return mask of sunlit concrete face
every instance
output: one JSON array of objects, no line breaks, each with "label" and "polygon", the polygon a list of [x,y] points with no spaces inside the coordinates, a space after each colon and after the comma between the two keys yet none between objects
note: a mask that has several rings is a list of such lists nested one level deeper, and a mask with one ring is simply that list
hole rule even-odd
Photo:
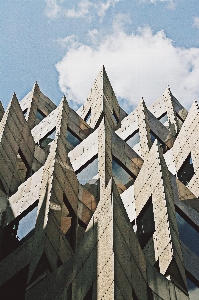
[{"label": "sunlit concrete face", "polygon": [[128,115],[120,106],[118,102],[104,67],[100,71],[83,106],[76,112],[70,108],[64,96],[57,108],[40,90],[38,83],[19,103],[15,93],[6,110],[0,104],[0,271],[0,299],[16,299],[68,299],[79,300],[112,299],[130,299],[149,300],[153,299],[174,300],[196,300],[199,293],[199,198],[199,108],[196,100],[188,112],[167,88],[162,96],[147,109],[143,98],[138,104],[137,108]]}]

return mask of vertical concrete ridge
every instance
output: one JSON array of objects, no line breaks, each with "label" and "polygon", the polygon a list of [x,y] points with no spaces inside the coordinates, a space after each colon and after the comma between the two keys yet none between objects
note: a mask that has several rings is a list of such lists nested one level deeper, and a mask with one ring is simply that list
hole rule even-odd
[{"label": "vertical concrete ridge", "polygon": [[[88,122],[89,125],[94,129],[99,126],[100,121],[103,116],[108,119],[111,126],[113,128],[120,124],[121,119],[120,112],[120,108],[114,92],[107,74],[104,66],[102,66],[95,80],[90,93],[87,99],[84,104],[77,112],[81,117],[83,119]],[[87,120],[88,115],[91,117]]]},{"label": "vertical concrete ridge", "polygon": [[175,136],[180,129],[177,121],[175,109],[174,110],[173,96],[169,87],[167,87],[163,95],[166,108],[169,122],[169,127],[171,134]]},{"label": "vertical concrete ridge", "polygon": [[40,92],[40,88],[38,82],[36,81],[32,89],[33,94],[35,92],[39,93]]},{"label": "vertical concrete ridge", "polygon": [[[186,281],[183,261],[177,226],[175,215],[174,198],[168,170],[163,157],[162,151],[156,140],[152,146],[146,158],[134,184],[135,204],[137,217],[138,217],[142,209],[152,194],[153,211],[154,215],[155,229],[153,236],[155,255],[156,261],[159,262],[160,273],[165,274],[170,271],[169,267],[170,265],[174,266],[173,259],[176,263],[176,270],[180,270],[181,277],[181,281],[178,282],[179,272],[177,276],[172,268],[172,279],[182,286],[180,287],[186,290]],[[142,190],[146,191],[143,194]]]},{"label": "vertical concrete ridge", "polygon": [[145,102],[143,98],[141,98],[136,110],[137,111],[138,123],[139,132],[140,138],[140,142],[141,154],[144,159],[147,155],[151,147],[150,128],[150,126],[148,116],[148,110],[146,106]]}]

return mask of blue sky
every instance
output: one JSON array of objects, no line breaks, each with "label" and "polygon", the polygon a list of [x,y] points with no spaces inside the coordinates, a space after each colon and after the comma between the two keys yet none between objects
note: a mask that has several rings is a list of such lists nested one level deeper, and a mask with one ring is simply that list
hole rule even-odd
[{"label": "blue sky", "polygon": [[148,105],[162,95],[168,83],[173,93],[188,110],[195,97],[199,102],[199,0],[105,0],[101,1],[93,0],[8,0],[1,2],[1,82],[0,97],[5,109],[14,91],[20,100],[30,91],[37,80],[42,91],[58,105],[64,92],[71,106],[75,109],[84,102],[95,78],[102,65],[104,64],[116,95],[124,109],[129,112],[136,106],[142,96]]}]

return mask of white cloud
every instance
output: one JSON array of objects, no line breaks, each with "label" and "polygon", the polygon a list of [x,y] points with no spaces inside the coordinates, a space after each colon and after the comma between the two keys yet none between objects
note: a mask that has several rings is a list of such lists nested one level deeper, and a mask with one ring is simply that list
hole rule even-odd
[{"label": "white cloud", "polygon": [[65,12],[66,17],[77,18],[84,17],[89,13],[89,9],[93,6],[95,5],[90,1],[88,0],[83,0],[81,1],[80,1],[78,5],[78,9],[70,9]]},{"label": "white cloud", "polygon": [[167,8],[172,9],[173,9],[177,6],[176,5],[177,0],[139,0],[140,3],[149,3],[156,4],[160,2],[165,2],[167,4]]},{"label": "white cloud", "polygon": [[61,0],[62,1],[56,0],[45,0],[46,4],[45,12],[46,16],[50,18],[51,19],[55,19],[58,15],[58,14],[61,10],[61,6],[58,4],[64,2]]},{"label": "white cloud", "polygon": [[96,0],[82,0],[78,1],[77,7],[76,8],[74,7],[70,9],[68,9],[68,5],[67,1],[61,0],[45,0],[46,4],[45,12],[46,16],[52,19],[54,19],[58,17],[58,15],[64,15],[68,18],[80,18],[87,17],[91,18],[93,14],[92,9],[94,10],[94,14],[101,18],[102,19],[105,15],[107,11],[110,7],[115,5],[116,3],[120,1],[121,0],[106,0],[105,2]]},{"label": "white cloud", "polygon": [[112,85],[117,97],[125,99],[127,105],[137,105],[143,95],[143,97],[148,105],[162,95],[167,85],[169,84],[172,92],[185,107],[189,107],[195,98],[199,100],[199,88],[198,84],[199,72],[199,48],[184,49],[175,47],[170,39],[168,39],[163,31],[153,34],[150,28],[144,28],[137,34],[127,35],[122,29],[101,39],[96,46],[81,45],[75,49],[71,48],[65,55],[61,61],[57,63],[56,67],[59,74],[59,82],[60,88],[66,95],[68,100],[72,100],[80,104],[84,102],[98,72],[104,64]]},{"label": "white cloud", "polygon": [[74,48],[73,49],[78,47],[79,45],[80,47],[80,43],[77,40],[76,36],[72,34],[73,35],[68,36],[64,38],[58,38],[56,41],[61,47],[69,49],[68,48],[72,49],[70,48]]},{"label": "white cloud", "polygon": [[92,44],[96,44],[98,42],[98,38],[99,32],[97,29],[92,29],[94,30],[90,30],[88,33],[88,37]]},{"label": "white cloud", "polygon": [[99,9],[98,10],[98,16],[103,17],[108,9],[109,9],[110,6],[114,6],[116,3],[120,1],[121,0],[108,0],[105,2],[103,2],[99,1],[101,2],[97,5]]},{"label": "white cloud", "polygon": [[193,20],[193,26],[199,29],[199,17],[194,17]]},{"label": "white cloud", "polygon": [[127,25],[132,24],[131,18],[130,18],[128,14],[116,14],[113,20],[113,22],[112,27],[114,32],[118,32],[122,31],[126,24]]}]

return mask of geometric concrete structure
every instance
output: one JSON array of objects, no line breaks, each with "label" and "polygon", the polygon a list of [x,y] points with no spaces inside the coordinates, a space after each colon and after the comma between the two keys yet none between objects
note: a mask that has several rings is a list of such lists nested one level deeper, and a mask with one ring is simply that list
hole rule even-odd
[{"label": "geometric concrete structure", "polygon": [[70,299],[77,300],[104,299],[134,299],[194,300],[199,299],[199,105],[194,101],[189,112],[184,108],[167,87],[163,95],[148,108],[142,98],[135,110],[128,115],[119,105],[104,67],[102,67],[84,104],[75,112],[63,97],[58,107],[41,92],[37,83],[26,97],[19,102],[14,94],[6,110],[0,105],[0,298],[5,300],[14,298],[31,300]]}]

